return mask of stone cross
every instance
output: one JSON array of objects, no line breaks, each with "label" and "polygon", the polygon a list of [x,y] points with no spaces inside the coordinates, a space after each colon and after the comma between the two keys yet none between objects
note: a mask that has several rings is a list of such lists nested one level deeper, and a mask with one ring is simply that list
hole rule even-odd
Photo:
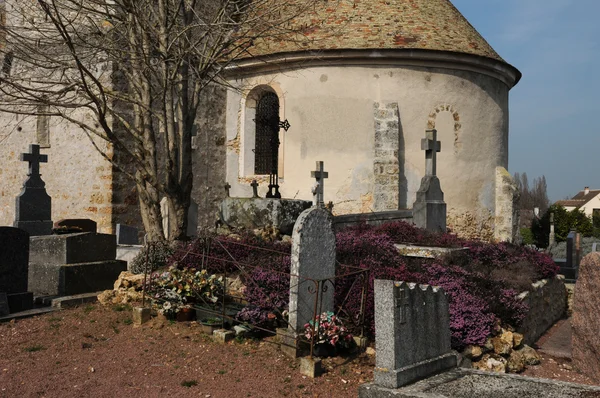
[{"label": "stone cross", "polygon": [[253,198],[258,198],[258,187],[259,185],[256,180],[252,180],[251,187],[252,185],[253,193]]},{"label": "stone cross", "polygon": [[324,179],[328,178],[328,172],[324,171],[324,161],[316,161],[316,170],[311,172],[311,177],[316,178],[316,183],[313,188],[314,202],[315,206],[320,207],[324,207]]},{"label": "stone cross", "polygon": [[40,146],[35,144],[30,144],[29,149],[30,153],[22,153],[20,156],[20,160],[29,162],[29,171],[28,176],[39,177],[40,173],[40,163],[48,163],[48,156],[40,154]]},{"label": "stone cross", "polygon": [[426,171],[425,175],[436,175],[437,157],[437,152],[441,152],[441,143],[437,139],[437,132],[436,128],[431,130],[426,130],[426,138],[421,140],[421,148],[426,151]]},{"label": "stone cross", "polygon": [[230,197],[230,190],[231,186],[227,181],[226,184],[224,186],[226,192],[226,196],[229,197]]}]

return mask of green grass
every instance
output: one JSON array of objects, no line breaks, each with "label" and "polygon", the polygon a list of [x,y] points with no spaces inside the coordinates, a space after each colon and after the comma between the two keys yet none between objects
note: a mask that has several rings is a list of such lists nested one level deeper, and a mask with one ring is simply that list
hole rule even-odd
[{"label": "green grass", "polygon": [[129,318],[126,319],[122,322],[126,325],[130,325],[133,324],[133,320]]},{"label": "green grass", "polygon": [[225,370],[220,370],[217,372],[221,375],[225,374],[228,372]]},{"label": "green grass", "polygon": [[24,348],[25,353],[26,352],[34,352],[41,351],[47,349],[42,345],[34,345]]},{"label": "green grass", "polygon": [[181,382],[181,386],[190,388],[191,387],[198,385],[198,382],[195,380],[185,380]]},{"label": "green grass", "polygon": [[131,305],[127,304],[118,304],[114,306],[113,307],[112,309],[117,312],[129,311],[133,310],[132,309]]},{"label": "green grass", "polygon": [[85,314],[89,314],[93,309],[94,311],[95,306],[93,305],[87,305],[83,310]]}]

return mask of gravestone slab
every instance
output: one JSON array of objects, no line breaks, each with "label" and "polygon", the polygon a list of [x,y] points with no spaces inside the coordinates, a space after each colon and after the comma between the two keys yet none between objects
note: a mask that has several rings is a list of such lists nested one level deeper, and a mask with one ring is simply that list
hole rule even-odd
[{"label": "gravestone slab", "polygon": [[188,237],[194,237],[198,235],[198,214],[199,208],[197,203],[193,200],[191,200],[190,205],[188,209],[187,226],[187,233],[186,233]]},{"label": "gravestone slab", "polygon": [[139,232],[137,228],[129,226],[122,224],[117,224],[116,229],[117,245],[139,245]]},{"label": "gravestone slab", "polygon": [[0,292],[0,317],[5,316],[10,314],[10,310],[8,302],[7,294],[3,292]]},{"label": "gravestone slab", "polygon": [[39,145],[29,145],[29,153],[21,154],[20,160],[29,162],[29,168],[28,177],[24,184],[22,191],[16,199],[16,205],[15,220],[13,226],[27,231],[31,236],[48,235],[52,234],[51,207],[51,197],[46,193],[45,184],[41,178],[40,171],[40,163],[47,163],[47,155],[41,155],[39,149]]},{"label": "gravestone slab", "polygon": [[292,236],[291,278],[290,284],[289,321],[289,331],[297,333],[301,333],[304,329],[304,325],[314,318],[315,300],[319,299],[316,305],[320,312],[333,311],[334,307],[334,288],[331,280],[335,275],[335,236],[333,231],[331,214],[325,209],[320,207],[313,207],[302,212],[295,224]]},{"label": "gravestone slab", "polygon": [[573,308],[573,313],[571,321],[572,329],[572,353],[573,363],[577,369],[597,383],[600,383],[600,356],[593,354],[600,352],[600,340],[597,335],[600,328],[600,319],[598,315],[600,311],[600,253],[594,252],[584,257],[579,268],[579,275],[574,289]]},{"label": "gravestone slab", "polygon": [[25,231],[17,228],[7,227],[0,227],[0,292],[13,293],[21,293],[27,291],[29,252],[30,243],[29,234]]},{"label": "gravestone slab", "polygon": [[55,222],[53,228],[53,232],[58,234],[63,233],[71,233],[90,232],[97,233],[97,223],[90,219],[63,219]]},{"label": "gravestone slab", "polygon": [[122,271],[126,271],[127,265],[126,261],[115,260],[116,254],[116,235],[89,233],[74,234],[34,237],[30,239],[29,289],[37,295],[68,295],[85,293],[108,289],[112,289],[114,282]]},{"label": "gravestone slab", "polygon": [[374,373],[374,383],[387,388],[396,388],[449,369],[456,367],[456,357],[451,350],[448,302],[444,290],[430,286],[384,280],[375,280],[375,323],[377,352],[376,357],[376,367]]}]

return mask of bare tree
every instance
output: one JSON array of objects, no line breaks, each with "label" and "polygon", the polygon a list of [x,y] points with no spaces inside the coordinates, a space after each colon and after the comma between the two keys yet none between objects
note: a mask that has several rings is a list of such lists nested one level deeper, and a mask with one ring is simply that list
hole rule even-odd
[{"label": "bare tree", "polygon": [[[246,56],[256,39],[280,36],[293,40],[290,20],[308,12],[313,1],[239,0],[5,0],[6,22],[2,29],[4,63],[0,78],[0,110],[17,114],[59,117],[83,129],[97,149],[120,170],[128,174],[136,184],[143,223],[151,240],[164,240],[160,204],[162,197],[167,197],[169,213],[176,218],[170,224],[168,236],[178,239],[185,238],[187,218],[192,182],[191,137],[198,112],[200,92],[210,84],[223,84],[219,77],[223,70],[238,59]],[[122,156],[112,156],[117,150]]]}]

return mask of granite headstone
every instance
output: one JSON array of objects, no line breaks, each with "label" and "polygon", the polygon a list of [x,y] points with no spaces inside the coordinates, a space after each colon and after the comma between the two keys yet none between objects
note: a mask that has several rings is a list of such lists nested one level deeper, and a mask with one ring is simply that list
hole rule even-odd
[{"label": "granite headstone", "polygon": [[33,305],[33,294],[28,292],[28,273],[29,251],[30,242],[29,235],[26,231],[17,228],[7,227],[0,227],[0,291],[7,294],[6,301],[11,313],[31,309]]},{"label": "granite headstone", "polygon": [[387,388],[396,388],[449,369],[456,367],[457,359],[451,349],[451,339],[448,301],[444,291],[440,288],[403,282],[396,282],[388,280],[374,280],[375,303],[376,357],[376,365],[374,373],[374,384]]},{"label": "granite headstone", "polygon": [[134,227],[121,224],[117,224],[116,227],[117,245],[139,245],[139,233],[138,229]]},{"label": "granite headstone", "polygon": [[44,181],[41,179],[40,170],[40,163],[47,162],[47,155],[41,155],[39,145],[29,145],[29,153],[21,154],[20,160],[29,162],[29,168],[28,177],[24,184],[22,191],[16,199],[16,207],[15,220],[13,226],[27,231],[31,236],[48,235],[52,234],[51,207],[51,197],[47,194]]},{"label": "granite headstone", "polygon": [[596,383],[600,383],[600,356],[594,354],[600,352],[600,340],[597,335],[600,328],[600,319],[598,315],[600,311],[600,253],[594,252],[584,257],[580,265],[578,278],[574,289],[573,306],[573,312],[571,321],[572,331],[572,358],[574,366],[581,372],[590,378]]}]

